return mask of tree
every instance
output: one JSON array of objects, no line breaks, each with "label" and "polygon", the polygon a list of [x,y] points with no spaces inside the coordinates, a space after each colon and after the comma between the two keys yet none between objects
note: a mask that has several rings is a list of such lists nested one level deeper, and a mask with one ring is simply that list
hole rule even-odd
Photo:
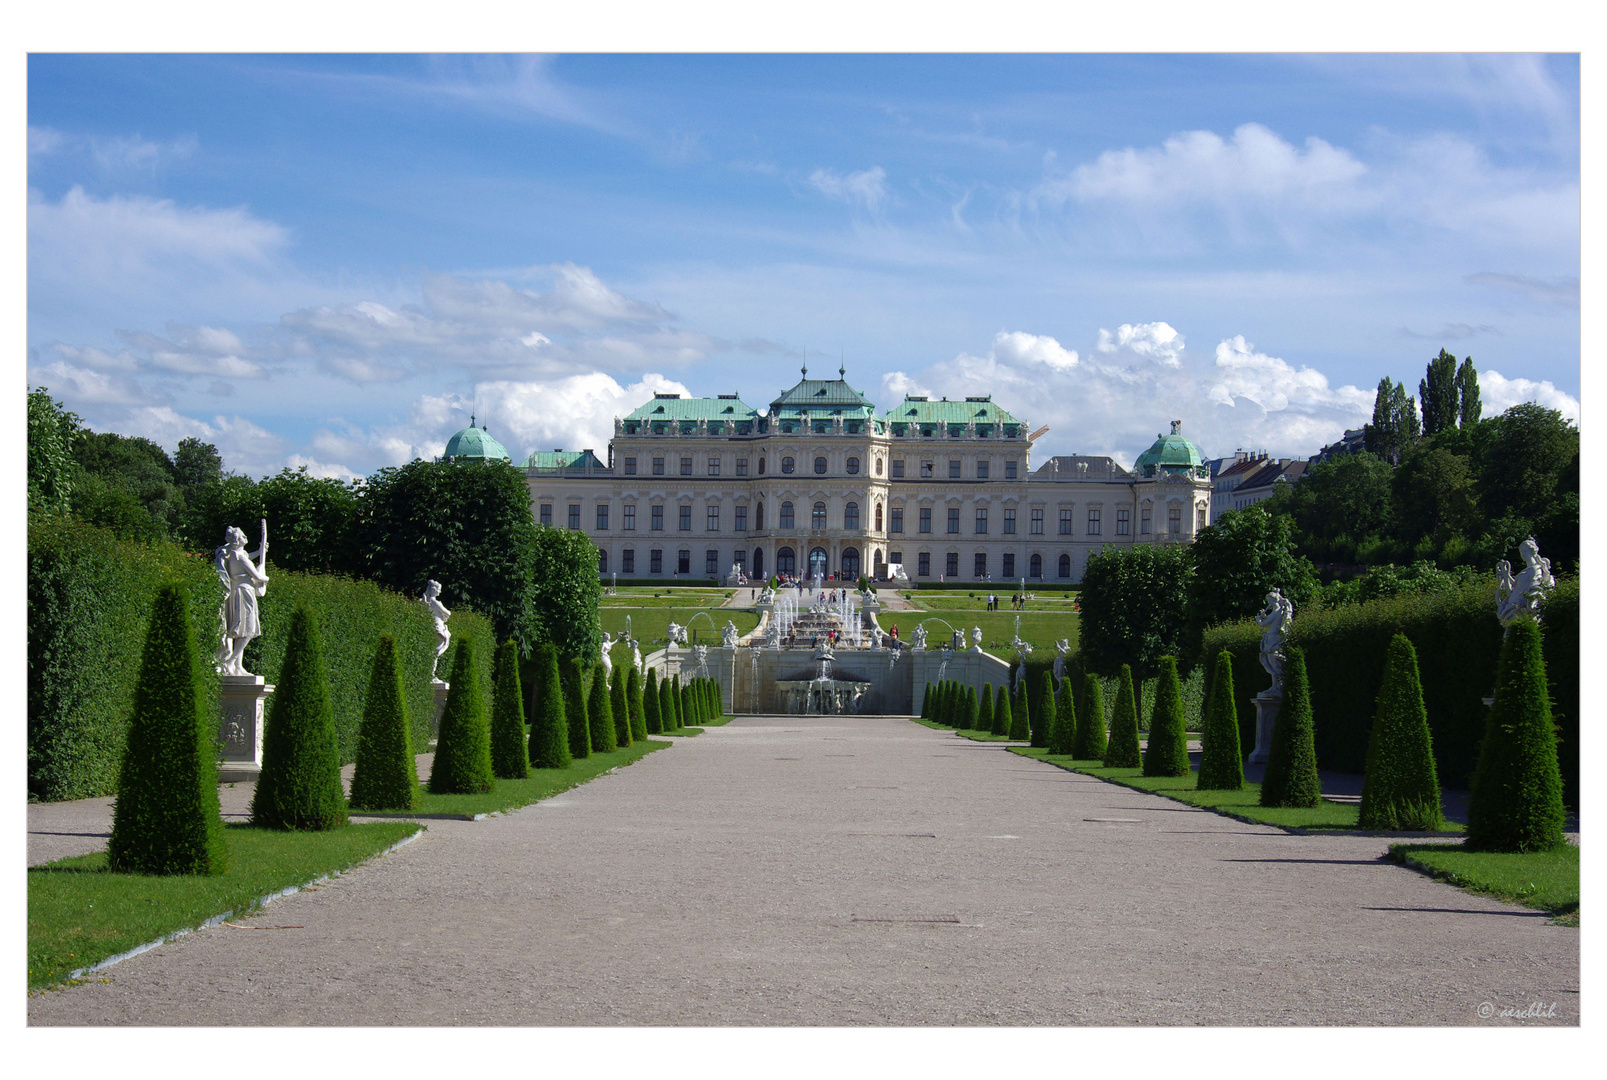
[{"label": "tree", "polygon": [[933,688],[932,684],[929,680],[925,685],[920,714],[920,718],[924,720],[930,720],[933,701]]},{"label": "tree", "polygon": [[428,789],[432,794],[470,794],[490,791],[494,784],[490,737],[473,638],[463,637],[456,644],[448,694],[442,713]]},{"label": "tree", "polygon": [[1018,680],[1010,710],[1012,718],[1009,738],[1013,741],[1030,741],[1032,728],[1030,710],[1024,680]]},{"label": "tree", "polygon": [[412,811],[418,808],[418,778],[394,637],[382,634],[376,650],[359,732],[349,805],[353,810]]},{"label": "tree", "polygon": [[1422,407],[1422,430],[1425,437],[1456,426],[1461,411],[1456,358],[1442,348],[1437,356],[1428,363],[1424,380],[1420,381],[1419,396]]},{"label": "tree", "polygon": [[1423,703],[1415,650],[1404,634],[1396,633],[1390,642],[1368,747],[1358,824],[1361,828],[1385,830],[1438,830],[1443,822],[1440,793],[1426,712]]},{"label": "tree", "polygon": [[1524,518],[1532,522],[1542,519],[1564,491],[1578,491],[1579,430],[1557,411],[1528,401],[1514,406],[1480,426],[1488,429],[1478,467],[1481,506],[1490,520],[1510,516]]},{"label": "tree", "polygon": [[1185,720],[1175,658],[1163,657],[1161,661],[1149,731],[1148,745],[1143,758],[1143,775],[1147,777],[1184,777],[1190,772]]},{"label": "tree", "polygon": [[1530,852],[1548,850],[1565,844],[1565,810],[1557,747],[1539,625],[1525,617],[1511,625],[1501,649],[1494,704],[1489,714],[1472,785],[1466,841],[1468,849],[1501,852]]},{"label": "tree", "polygon": [[[86,520],[139,540],[165,539],[178,523],[184,500],[173,478],[172,463],[163,449],[152,440],[84,430],[73,441],[73,457],[77,467],[74,479],[73,510]],[[147,520],[136,521],[141,511]]]},{"label": "tree", "polygon": [[[535,525],[531,578],[532,631],[538,640],[551,640],[563,653],[596,658],[601,646],[599,609],[601,594],[597,550],[584,532]],[[528,500],[523,513],[530,519]]]},{"label": "tree", "polygon": [[1298,646],[1288,646],[1284,669],[1284,693],[1279,704],[1260,793],[1260,804],[1264,807],[1316,807],[1321,801],[1321,788],[1317,765],[1314,724],[1304,653]]},{"label": "tree", "polygon": [[1420,451],[1410,454],[1395,473],[1392,484],[1394,512],[1403,538],[1410,543],[1423,536],[1438,535],[1445,537],[1451,535],[1476,536],[1481,525],[1474,477],[1466,459],[1441,446],[1425,445]]},{"label": "tree", "polygon": [[608,684],[603,668],[599,663],[593,670],[587,705],[592,749],[599,753],[612,752],[619,748]]},{"label": "tree", "polygon": [[685,713],[685,703],[679,672],[672,677],[672,696],[674,705],[677,729],[683,728],[693,721]]},{"label": "tree", "polygon": [[957,697],[958,710],[954,718],[955,727],[959,730],[968,730],[973,727],[976,708],[975,697],[970,687],[962,686],[959,690]]},{"label": "tree", "polygon": [[648,669],[645,686],[643,692],[643,705],[645,728],[648,735],[662,734],[664,730],[657,674],[654,669]]},{"label": "tree", "polygon": [[976,726],[978,731],[991,734],[994,726],[994,700],[993,687],[989,684],[984,684],[978,696],[978,705],[976,721]]},{"label": "tree", "polygon": [[1459,398],[1458,424],[1463,428],[1478,423],[1481,419],[1482,409],[1477,371],[1473,364],[1471,357],[1466,357],[1458,370],[1456,378],[1456,386]]},{"label": "tree", "polygon": [[115,871],[149,874],[221,874],[229,863],[218,795],[215,732],[202,710],[200,662],[186,600],[179,585],[164,585],[155,598],[133,699],[133,708],[120,775],[108,852],[109,867]]},{"label": "tree", "polygon": [[518,669],[518,646],[508,639],[498,646],[494,657],[493,674],[493,705],[491,723],[491,754],[493,775],[501,779],[523,779],[528,777],[530,765],[521,688]]},{"label": "tree", "polygon": [[1127,665],[1123,665],[1109,737],[1103,760],[1104,766],[1108,768],[1137,768],[1142,764],[1139,741],[1138,705],[1134,688],[1132,669]]},{"label": "tree", "polygon": [[1006,685],[1002,685],[996,688],[994,707],[992,734],[1011,738],[1012,724],[1012,718],[1008,690]]},{"label": "tree", "polygon": [[1078,718],[1075,708],[1069,699],[1057,703],[1050,673],[1046,672],[1042,675],[1043,683],[1040,694],[1045,716],[1044,726],[1048,728],[1046,746],[1051,755],[1073,755],[1075,748]]},{"label": "tree", "polygon": [[1196,787],[1201,790],[1240,790],[1243,786],[1242,758],[1234,693],[1231,654],[1225,649],[1218,654],[1208,700],[1206,720],[1202,734],[1202,757]]},{"label": "tree", "polygon": [[629,699],[626,692],[627,677],[623,665],[617,665],[613,669],[609,685],[610,709],[614,723],[616,747],[621,748],[631,746],[633,739],[629,711]]},{"label": "tree", "polygon": [[1364,426],[1365,449],[1392,463],[1398,463],[1405,452],[1419,436],[1420,431],[1416,400],[1407,395],[1403,384],[1396,384],[1386,376],[1380,382],[1376,392],[1372,423]]},{"label": "tree", "polygon": [[1096,675],[1090,672],[1084,675],[1084,691],[1082,699],[1077,706],[1074,757],[1080,760],[1101,760],[1105,754],[1107,739],[1102,689]]},{"label": "tree", "polygon": [[1152,675],[1161,655],[1176,654],[1184,645],[1190,581],[1195,565],[1185,545],[1109,546],[1089,557],[1080,592],[1079,648],[1091,670],[1114,674],[1122,664],[1131,664],[1144,678]]},{"label": "tree", "polygon": [[1189,584],[1190,647],[1197,649],[1205,628],[1218,622],[1248,618],[1264,608],[1266,593],[1275,587],[1299,609],[1316,594],[1315,573],[1309,561],[1294,554],[1292,540],[1293,522],[1286,516],[1274,518],[1259,504],[1241,510],[1225,512],[1215,523],[1200,531],[1190,549],[1195,569]]},{"label": "tree", "polygon": [[537,647],[535,658],[535,691],[528,750],[530,762],[534,768],[567,768],[573,761],[565,700],[556,649],[548,642]]},{"label": "tree", "polygon": [[190,492],[219,482],[223,478],[222,460],[217,448],[194,437],[187,437],[180,440],[172,459],[174,480],[187,497]]},{"label": "tree", "polygon": [[631,733],[634,740],[646,740],[648,733],[645,714],[644,690],[639,671],[633,665],[628,672],[626,689]]},{"label": "tree", "polygon": [[263,739],[263,762],[251,806],[251,821],[259,827],[293,830],[326,830],[347,823],[346,799],[340,771],[341,764],[326,669],[316,622],[306,604],[298,604],[292,615],[280,673],[269,703]]},{"label": "tree", "polygon": [[64,513],[72,506],[73,478],[76,468],[73,450],[81,431],[81,419],[75,414],[64,410],[59,402],[50,397],[45,387],[29,390],[27,399],[28,409],[27,495],[29,511]]},{"label": "tree", "polygon": [[1378,455],[1365,451],[1341,455],[1308,467],[1298,483],[1283,485],[1263,504],[1272,516],[1291,515],[1296,527],[1295,539],[1297,550],[1310,558],[1343,562],[1357,562],[1357,548],[1371,540],[1393,534],[1392,491],[1393,468]]},{"label": "tree", "polygon": [[659,682],[660,712],[663,732],[672,733],[678,729],[672,684],[670,679],[667,678]]}]

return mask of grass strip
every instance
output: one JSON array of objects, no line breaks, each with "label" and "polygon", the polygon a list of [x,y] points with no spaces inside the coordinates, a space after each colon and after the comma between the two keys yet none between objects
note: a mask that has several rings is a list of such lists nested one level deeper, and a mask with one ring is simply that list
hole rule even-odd
[{"label": "grass strip", "polygon": [[[1144,777],[1139,768],[1106,768],[1097,760],[1074,760],[1067,756],[1049,754],[1046,750],[1027,747],[1012,747],[1012,752],[1062,768],[1222,814],[1244,822],[1270,825],[1291,830],[1353,830],[1358,828],[1359,806],[1325,800],[1313,808],[1264,808],[1259,805],[1260,784],[1249,781],[1238,791],[1200,791],[1195,788],[1196,773],[1183,777]],[[1447,822],[1446,832],[1460,833],[1464,826]]]},{"label": "grass strip", "polygon": [[152,876],[110,872],[105,851],[72,857],[28,869],[28,984],[30,991],[62,982],[72,973],[138,947],[199,926],[223,914],[244,915],[266,897],[352,867],[423,830],[412,821],[351,825],[323,832],[287,832],[230,824],[225,831],[232,868],[218,876]]},{"label": "grass strip", "polygon": [[950,731],[956,735],[980,742],[1006,742],[1010,741],[1007,736],[1000,736],[994,735],[990,732],[981,732],[974,730],[958,730],[949,725],[914,717],[909,717],[913,722],[933,730]]},{"label": "grass strip", "polygon": [[533,769],[529,777],[522,780],[498,779],[490,792],[475,794],[432,794],[427,791],[421,793],[418,814],[453,814],[469,818],[492,813],[505,813],[576,787],[612,770],[632,764],[648,754],[673,745],[661,738],[651,738],[611,752],[591,754],[563,769]]},{"label": "grass strip", "polygon": [[704,728],[700,726],[692,726],[678,729],[672,732],[663,733],[664,737],[694,737],[703,733]]},{"label": "grass strip", "polygon": [[1499,853],[1466,851],[1460,844],[1392,844],[1387,852],[1389,859],[1470,892],[1548,912],[1567,925],[1577,926],[1580,902],[1580,847],[1570,844],[1549,851],[1530,853]]}]

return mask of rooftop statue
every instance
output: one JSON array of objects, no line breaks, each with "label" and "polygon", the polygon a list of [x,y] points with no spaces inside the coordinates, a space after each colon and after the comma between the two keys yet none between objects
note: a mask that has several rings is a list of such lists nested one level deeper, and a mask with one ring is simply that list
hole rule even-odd
[{"label": "rooftop statue", "polygon": [[1540,609],[1546,593],[1557,584],[1551,570],[1551,561],[1540,556],[1535,540],[1531,537],[1519,544],[1519,552],[1525,563],[1525,568],[1514,578],[1510,563],[1505,560],[1499,561],[1496,572],[1498,585],[1498,617],[1505,628],[1522,615],[1529,615],[1539,620],[1541,614]]},{"label": "rooftop statue", "polygon": [[1264,629],[1260,646],[1260,661],[1264,669],[1272,676],[1273,682],[1266,695],[1282,697],[1282,680],[1284,660],[1283,648],[1293,616],[1292,603],[1282,596],[1278,589],[1274,589],[1266,596],[1266,606],[1255,618],[1256,623]]},{"label": "rooftop statue", "polygon": [[442,588],[439,582],[432,579],[427,582],[421,601],[432,617],[437,638],[436,654],[432,668],[432,681],[438,681],[437,668],[441,657],[448,648],[451,635],[446,624],[452,613],[439,599]]},{"label": "rooftop statue", "polygon": [[261,523],[261,543],[255,554],[245,552],[246,538],[241,530],[232,526],[226,528],[223,545],[214,550],[214,566],[226,594],[220,609],[221,639],[215,659],[216,670],[220,675],[251,676],[243,667],[243,654],[250,641],[260,636],[258,600],[265,595],[268,578],[264,570],[267,552],[266,523],[264,518]]}]

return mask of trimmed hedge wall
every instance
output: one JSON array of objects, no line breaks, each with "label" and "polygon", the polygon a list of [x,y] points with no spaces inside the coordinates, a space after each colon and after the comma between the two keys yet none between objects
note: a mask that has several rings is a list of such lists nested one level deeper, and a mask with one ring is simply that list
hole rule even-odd
[{"label": "trimmed hedge wall", "polygon": [[[1494,576],[1440,592],[1405,595],[1329,609],[1297,611],[1289,640],[1305,650],[1315,724],[1317,758],[1322,769],[1362,773],[1389,641],[1396,632],[1405,633],[1416,650],[1439,778],[1443,784],[1464,789],[1470,781],[1488,712],[1481,699],[1492,694],[1502,634],[1496,615]],[[1225,647],[1233,654],[1241,748],[1247,755],[1254,747],[1254,697],[1271,683],[1259,664],[1260,628],[1249,620],[1212,627],[1203,640],[1208,656]],[[1559,671],[1551,675],[1558,700],[1569,701],[1571,730],[1577,735],[1578,584],[1576,580],[1561,583],[1548,606],[1544,625],[1549,652],[1557,652]],[[1577,777],[1577,742],[1574,738],[1573,771]],[[1573,663],[1571,676],[1563,670],[1570,655]]]},{"label": "trimmed hedge wall", "polygon": [[[207,675],[203,680],[203,706],[208,716],[217,716],[217,680],[209,665],[219,640],[218,608],[223,596],[209,557],[186,554],[173,545],[121,540],[109,532],[70,518],[30,515],[28,549],[28,786],[30,799],[50,801],[114,795],[141,651],[156,592],[163,583],[178,580],[188,601]],[[374,653],[381,633],[395,637],[414,747],[427,747],[434,698],[428,683],[435,642],[432,620],[417,601],[365,581],[279,570],[269,563],[270,586],[260,605],[263,634],[246,649],[246,668],[275,682],[282,664],[291,613],[300,599],[312,606],[323,642],[342,762],[353,761]],[[492,632],[488,619],[466,608],[456,610],[450,624],[454,638],[476,637],[484,687],[489,687]],[[442,660],[442,671],[450,671],[451,654]]]}]

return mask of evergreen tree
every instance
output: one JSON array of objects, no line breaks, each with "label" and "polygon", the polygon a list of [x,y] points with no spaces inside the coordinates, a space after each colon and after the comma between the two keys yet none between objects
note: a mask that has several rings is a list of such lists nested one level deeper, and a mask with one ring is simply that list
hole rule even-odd
[{"label": "evergreen tree", "polygon": [[587,704],[588,717],[591,727],[591,741],[594,752],[601,753],[613,752],[618,749],[617,734],[606,676],[602,667],[600,663],[593,669]]},{"label": "evergreen tree", "polygon": [[1243,786],[1242,756],[1238,731],[1238,722],[1234,697],[1231,654],[1223,649],[1218,655],[1207,708],[1207,714],[1202,737],[1202,757],[1196,787],[1201,790],[1240,790]]},{"label": "evergreen tree", "polygon": [[1314,722],[1303,650],[1291,645],[1286,651],[1284,670],[1284,695],[1279,705],[1260,793],[1260,804],[1265,807],[1314,807],[1320,804],[1320,786],[1314,741]]},{"label": "evergreen tree", "polygon": [[565,708],[567,733],[572,760],[586,759],[591,754],[592,744],[584,677],[578,661],[566,654],[559,659],[560,683]]},{"label": "evergreen tree", "polygon": [[678,728],[674,704],[673,688],[670,679],[666,678],[659,683],[660,711],[663,733],[674,733]]},{"label": "evergreen tree", "polygon": [[973,718],[975,701],[972,695],[972,687],[962,685],[958,688],[957,701],[957,711],[955,717],[955,727],[959,730],[970,730],[973,725]]},{"label": "evergreen tree", "polygon": [[659,687],[656,670],[648,669],[645,686],[643,690],[643,710],[646,730],[649,735],[663,734],[663,725]]},{"label": "evergreen tree", "polygon": [[1146,751],[1143,762],[1143,775],[1147,777],[1186,777],[1190,771],[1185,720],[1175,658],[1167,656],[1161,658]]},{"label": "evergreen tree", "polygon": [[645,740],[648,734],[646,726],[644,691],[639,671],[633,665],[628,672],[626,688],[630,719],[631,732],[634,740]]},{"label": "evergreen tree", "polygon": [[394,638],[385,635],[380,637],[374,660],[359,733],[349,804],[352,809],[384,811],[410,811],[418,808],[418,787],[417,772]]},{"label": "evergreen tree", "polygon": [[1030,741],[1031,720],[1029,706],[1025,689],[1024,680],[1018,680],[1014,693],[1014,699],[1010,706],[1011,722],[1009,736],[1012,741]]},{"label": "evergreen tree", "polygon": [[1048,728],[1047,748],[1050,754],[1070,756],[1074,753],[1078,718],[1073,700],[1069,694],[1060,695],[1059,700],[1052,684],[1052,675],[1046,672],[1043,677],[1044,726]]},{"label": "evergreen tree", "polygon": [[327,677],[317,627],[309,608],[299,604],[291,618],[281,670],[269,705],[264,734],[263,764],[251,806],[252,823],[267,828],[318,830],[334,828],[346,824],[346,800],[340,773],[341,765]]},{"label": "evergreen tree", "polygon": [[930,721],[933,701],[933,688],[932,684],[929,680],[925,685],[925,689],[923,695],[920,716],[921,719]]},{"label": "evergreen tree", "polygon": [[697,726],[698,718],[692,696],[693,692],[690,682],[681,688],[678,704],[678,712],[681,718],[683,726]]},{"label": "evergreen tree", "polygon": [[1460,396],[1457,378],[1457,362],[1455,357],[1442,348],[1437,356],[1428,363],[1424,380],[1420,382],[1419,400],[1422,408],[1422,433],[1426,437],[1441,431],[1455,428],[1460,410]]},{"label": "evergreen tree", "polygon": [[679,672],[673,678],[672,682],[676,721],[676,728],[680,729],[686,727],[690,721],[685,712],[685,700],[682,691],[682,685]]},{"label": "evergreen tree", "polygon": [[[1029,717],[1030,745],[1039,748],[1048,748],[1050,732],[1054,718],[1054,703],[1051,685],[1047,694],[1043,694],[1046,684],[1041,681],[1039,686],[1041,695],[1037,707],[1030,710]],[[1024,685],[1024,691],[1029,688]]]},{"label": "evergreen tree", "polygon": [[1084,674],[1083,711],[1077,712],[1076,743],[1074,757],[1079,760],[1102,760],[1105,754],[1107,739],[1105,716],[1101,686],[1096,675],[1091,672]]},{"label": "evergreen tree", "polygon": [[940,724],[947,724],[947,697],[948,685],[946,680],[941,680],[934,686],[934,703],[931,718],[933,722]]},{"label": "evergreen tree", "polygon": [[572,762],[572,745],[568,729],[567,712],[556,649],[551,643],[544,643],[537,649],[535,668],[536,684],[528,751],[529,759],[534,768],[567,768]]},{"label": "evergreen tree", "polygon": [[994,725],[993,720],[994,707],[993,700],[993,689],[991,685],[984,684],[978,697],[978,707],[976,723],[976,729],[981,732],[991,733]]},{"label": "evergreen tree", "polygon": [[518,646],[510,639],[499,646],[494,656],[493,673],[493,701],[491,723],[491,745],[492,769],[495,777],[505,779],[524,779],[530,774],[522,695],[518,672]]},{"label": "evergreen tree", "polygon": [[1506,852],[1529,852],[1547,850],[1564,844],[1565,810],[1540,629],[1534,621],[1524,618],[1512,624],[1502,645],[1494,704],[1490,711],[1472,786],[1466,844],[1469,849]]},{"label": "evergreen tree", "polygon": [[428,790],[434,794],[470,794],[490,791],[494,785],[489,728],[472,638],[464,637],[456,646],[449,691],[442,715]]},{"label": "evergreen tree", "polygon": [[609,685],[610,706],[615,730],[616,748],[623,748],[632,745],[632,736],[629,712],[629,700],[626,693],[626,685],[627,677],[623,665],[617,665],[613,670]]},{"label": "evergreen tree", "polygon": [[1440,791],[1414,647],[1404,634],[1396,633],[1390,643],[1367,752],[1359,818],[1360,828],[1386,830],[1436,830],[1443,822]]},{"label": "evergreen tree", "polygon": [[1386,376],[1380,382],[1376,392],[1372,423],[1365,425],[1365,449],[1394,464],[1399,464],[1407,449],[1419,436],[1420,430],[1416,399],[1407,396],[1404,384],[1398,384]]},{"label": "evergreen tree", "polygon": [[1460,427],[1466,428],[1480,422],[1482,410],[1477,370],[1474,366],[1471,357],[1466,357],[1458,370],[1456,379],[1459,398],[1458,422]]},{"label": "evergreen tree", "polygon": [[1142,764],[1139,741],[1138,706],[1130,664],[1122,664],[1117,697],[1108,741],[1103,758],[1104,766],[1110,768],[1136,768]]},{"label": "evergreen tree", "polygon": [[1000,685],[995,691],[993,714],[992,733],[999,736],[1008,737],[1010,733],[1011,723],[1011,716],[1008,693],[1006,685]]},{"label": "evergreen tree", "polygon": [[163,585],[155,598],[133,699],[132,716],[121,766],[108,854],[109,867],[114,871],[153,874],[222,874],[229,862],[218,796],[215,731],[202,710],[201,669],[187,603],[178,584]]}]

